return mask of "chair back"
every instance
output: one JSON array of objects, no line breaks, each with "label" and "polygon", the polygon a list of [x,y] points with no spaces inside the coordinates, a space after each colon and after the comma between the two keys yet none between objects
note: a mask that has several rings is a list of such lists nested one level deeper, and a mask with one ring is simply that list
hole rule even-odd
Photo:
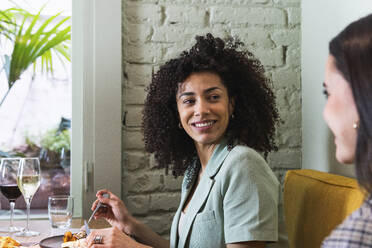
[{"label": "chair back", "polygon": [[361,205],[364,199],[364,194],[360,189],[356,180],[351,178],[313,170],[303,169],[299,170],[291,170],[287,172],[284,185],[284,207],[286,226],[289,240],[291,248],[315,248],[320,247],[321,243],[330,233],[335,227],[341,223],[344,219]]}]

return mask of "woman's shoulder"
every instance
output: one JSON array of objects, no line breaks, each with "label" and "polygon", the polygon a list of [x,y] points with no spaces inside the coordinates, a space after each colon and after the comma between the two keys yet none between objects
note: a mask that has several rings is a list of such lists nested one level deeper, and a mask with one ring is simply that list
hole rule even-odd
[{"label": "woman's shoulder", "polygon": [[228,155],[226,159],[226,162],[231,163],[235,166],[240,166],[249,168],[250,167],[256,167],[254,166],[264,167],[268,166],[261,154],[260,154],[255,150],[247,146],[243,145],[235,145],[231,150]]},{"label": "woman's shoulder", "polygon": [[323,248],[334,247],[350,247],[351,244],[358,244],[354,247],[372,247],[372,199],[370,198],[363,203],[361,207],[356,210],[351,214],[338,226],[334,229],[331,233],[323,242],[322,246]]},{"label": "woman's shoulder", "polygon": [[251,175],[257,177],[261,175],[264,177],[270,175],[270,177],[275,177],[275,176],[271,169],[263,157],[258,152],[251,148],[247,146],[243,145],[235,145],[229,153],[224,162],[224,164],[221,169],[227,174],[245,174],[246,176]]},{"label": "woman's shoulder", "polygon": [[235,145],[231,150],[229,156],[236,156],[245,157],[258,160],[264,160],[261,154],[252,148],[249,147],[249,146],[238,144],[239,145]]}]

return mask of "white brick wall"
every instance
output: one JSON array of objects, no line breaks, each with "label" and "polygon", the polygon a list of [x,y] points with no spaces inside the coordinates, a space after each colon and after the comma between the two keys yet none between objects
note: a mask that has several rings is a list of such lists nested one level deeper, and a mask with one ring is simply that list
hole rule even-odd
[{"label": "white brick wall", "polygon": [[280,150],[269,155],[268,162],[280,180],[282,180],[286,170],[301,167],[301,129],[300,32],[301,9],[300,0],[135,0],[123,0],[123,55],[124,74],[123,91],[124,99],[123,108],[126,113],[126,123],[123,128],[123,197],[134,214],[164,236],[168,235],[171,220],[178,203],[180,186],[182,178],[175,179],[170,175],[166,176],[163,170],[156,170],[153,156],[145,153],[141,130],[141,113],[146,95],[145,88],[150,82],[152,73],[158,69],[159,65],[193,45],[195,35],[203,35],[209,32],[216,36],[237,35],[264,65],[267,74],[272,80],[282,121],[277,130],[277,142]]}]

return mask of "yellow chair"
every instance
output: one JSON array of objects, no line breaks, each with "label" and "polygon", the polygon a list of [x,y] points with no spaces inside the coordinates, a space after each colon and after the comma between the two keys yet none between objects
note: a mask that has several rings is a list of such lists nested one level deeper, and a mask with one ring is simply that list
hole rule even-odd
[{"label": "yellow chair", "polygon": [[364,199],[364,194],[360,189],[356,180],[351,178],[313,170],[304,169],[302,170],[291,170],[287,172],[284,185],[284,206],[286,226],[289,240],[291,248],[316,248],[320,247],[322,240],[339,224],[351,213],[359,207]]}]

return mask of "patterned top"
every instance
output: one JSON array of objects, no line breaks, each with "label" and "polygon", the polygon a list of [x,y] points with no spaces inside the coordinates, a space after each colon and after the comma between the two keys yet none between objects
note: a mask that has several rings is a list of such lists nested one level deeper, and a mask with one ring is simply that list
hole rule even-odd
[{"label": "patterned top", "polygon": [[349,216],[337,227],[332,232],[322,243],[322,248],[363,248],[372,247],[372,199],[370,196],[362,205],[360,208],[355,211]]}]

